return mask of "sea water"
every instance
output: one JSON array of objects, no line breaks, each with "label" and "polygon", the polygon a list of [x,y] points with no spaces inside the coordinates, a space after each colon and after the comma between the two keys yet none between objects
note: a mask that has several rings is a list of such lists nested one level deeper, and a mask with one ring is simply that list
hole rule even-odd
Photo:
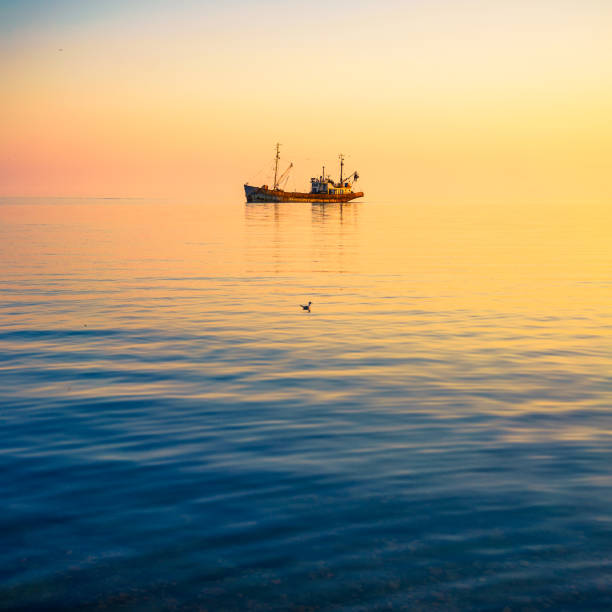
[{"label": "sea water", "polygon": [[345,205],[267,204],[133,200],[3,198],[0,207],[0,610],[120,609],[144,610],[603,610],[612,608],[612,218],[606,207],[591,205],[487,205],[372,201]]}]

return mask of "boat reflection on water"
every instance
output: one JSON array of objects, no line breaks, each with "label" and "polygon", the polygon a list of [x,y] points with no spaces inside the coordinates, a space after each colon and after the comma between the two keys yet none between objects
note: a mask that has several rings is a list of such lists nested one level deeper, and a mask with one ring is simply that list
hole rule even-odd
[{"label": "boat reflection on water", "polygon": [[324,224],[336,222],[342,225],[356,225],[358,221],[360,203],[340,203],[338,204],[312,204],[311,208],[313,225],[320,224]]},{"label": "boat reflection on water", "polygon": [[298,265],[303,274],[333,270],[340,273],[350,270],[359,253],[359,216],[361,203],[342,204],[338,203],[316,204],[260,203],[246,203],[245,208],[245,222],[247,253],[249,260],[257,259],[258,266],[263,265],[259,253],[268,245],[272,245],[272,249],[275,275],[292,270]]},{"label": "boat reflection on water", "polygon": [[361,203],[330,203],[322,204],[316,203],[299,205],[284,203],[245,203],[245,218],[248,225],[273,222],[278,223],[287,222],[291,224],[296,220],[302,219],[310,208],[312,225],[336,223],[343,225],[357,225]]}]

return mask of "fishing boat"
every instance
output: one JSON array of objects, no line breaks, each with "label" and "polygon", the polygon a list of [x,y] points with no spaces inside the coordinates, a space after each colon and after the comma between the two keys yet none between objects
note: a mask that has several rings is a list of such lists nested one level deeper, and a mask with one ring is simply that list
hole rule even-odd
[{"label": "fishing boat", "polygon": [[279,175],[278,170],[280,158],[280,144],[277,143],[274,170],[274,182],[272,188],[265,184],[258,187],[245,183],[244,187],[246,199],[248,203],[261,202],[294,202],[317,203],[344,203],[363,196],[364,192],[353,192],[353,185],[359,178],[359,174],[355,172],[345,178],[343,174],[344,170],[344,155],[339,154],[340,166],[339,181],[334,181],[330,176],[326,175],[324,165],[321,175],[310,179],[311,185],[310,192],[285,191],[283,187],[286,183],[293,166],[292,162],[286,170]]}]

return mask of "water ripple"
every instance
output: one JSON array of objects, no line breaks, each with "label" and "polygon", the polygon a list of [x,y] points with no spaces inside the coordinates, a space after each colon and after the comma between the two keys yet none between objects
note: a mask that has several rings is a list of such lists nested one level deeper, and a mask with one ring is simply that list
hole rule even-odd
[{"label": "water ripple", "polygon": [[[467,207],[448,221],[439,213],[384,205],[336,207],[229,207],[221,217],[209,206],[139,204],[139,227],[115,221],[132,215],[133,202],[5,203],[0,209],[8,242],[0,243],[0,386],[2,390],[0,468],[2,546],[0,550],[0,610],[172,609],[179,610],[504,610],[600,610],[612,608],[612,549],[610,284],[606,274],[610,245],[587,242],[570,254],[549,230],[552,218],[565,232],[564,209],[506,227],[502,213]],[[542,240],[523,243],[524,252],[509,247],[536,231]],[[308,298],[314,302],[311,314],[298,309]],[[34,215],[37,225],[18,223],[23,215]]]}]

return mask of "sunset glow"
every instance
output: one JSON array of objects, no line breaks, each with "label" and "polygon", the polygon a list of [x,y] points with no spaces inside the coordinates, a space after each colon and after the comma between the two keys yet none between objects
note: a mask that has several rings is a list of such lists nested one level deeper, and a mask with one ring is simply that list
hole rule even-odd
[{"label": "sunset glow", "polygon": [[340,150],[363,176],[361,187],[370,198],[391,200],[401,195],[411,201],[529,202],[564,201],[608,202],[612,196],[612,60],[612,4],[600,0],[523,2],[448,1],[420,2],[247,2],[143,1],[94,3],[25,0],[21,2],[0,1],[0,78],[4,88],[0,103],[0,195],[183,196],[241,200],[241,183],[252,178],[272,158],[274,142],[283,142],[283,157],[295,163],[294,183],[301,188],[322,162],[333,168]]}]

